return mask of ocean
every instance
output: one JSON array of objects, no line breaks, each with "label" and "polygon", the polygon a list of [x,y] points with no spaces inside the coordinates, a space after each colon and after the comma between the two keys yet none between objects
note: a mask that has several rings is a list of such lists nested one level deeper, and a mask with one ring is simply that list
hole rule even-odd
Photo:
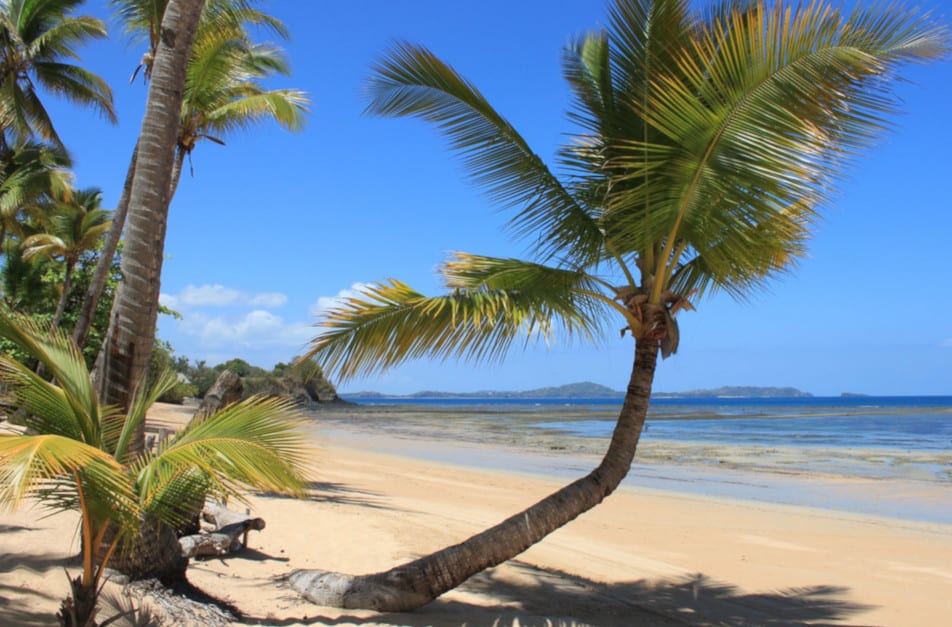
[{"label": "ocean", "polygon": [[[634,463],[624,486],[819,508],[924,522],[952,523],[952,396],[888,397],[706,398],[654,398]],[[603,453],[622,402],[617,398],[356,398],[345,398],[364,406],[363,410],[342,414],[336,427],[373,434],[387,431],[393,436],[388,452],[442,462],[572,479],[590,471]],[[314,417],[330,429],[335,420],[325,412]],[[416,440],[447,441],[446,446],[417,445]]]},{"label": "ocean", "polygon": [[[882,449],[924,452],[952,452],[952,396],[858,397],[732,398],[660,398],[652,400],[643,441],[653,440],[718,445],[781,446]],[[507,421],[518,428],[562,432],[569,436],[599,439],[609,438],[615,423],[610,412],[621,407],[621,400],[616,398],[549,398],[523,399],[501,398],[399,398],[359,398],[347,399],[366,405],[382,405],[456,408],[483,412],[487,420]]]}]

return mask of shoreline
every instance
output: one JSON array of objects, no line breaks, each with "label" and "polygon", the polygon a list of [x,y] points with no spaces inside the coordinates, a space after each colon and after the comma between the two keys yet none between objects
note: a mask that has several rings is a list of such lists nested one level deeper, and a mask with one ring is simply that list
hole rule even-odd
[{"label": "shoreline", "polygon": [[[952,481],[945,478],[952,470],[952,453],[879,449],[789,446],[719,445],[653,440],[647,437],[640,444],[631,470],[621,488],[642,488],[722,498],[827,509],[835,511],[935,523],[952,522]],[[418,456],[435,462],[572,480],[594,469],[607,445],[607,439],[567,435],[563,432],[521,428],[528,422],[551,414],[551,408],[513,421],[492,421],[497,412],[480,409],[471,412],[463,408],[358,407],[317,410],[306,413],[316,434],[326,430],[331,439],[352,441],[355,448],[364,447],[406,457]],[[438,443],[452,443],[452,452],[443,452]]]},{"label": "shoreline", "polygon": [[[402,615],[315,607],[275,581],[296,568],[317,568],[357,574],[377,572],[460,541],[516,513],[565,484],[562,477],[465,465],[461,450],[482,458],[492,457],[493,447],[479,446],[324,427],[314,431],[313,484],[305,500],[252,494],[251,511],[268,521],[265,531],[252,533],[248,549],[224,559],[194,560],[189,570],[190,582],[241,609],[246,625],[396,625],[454,627],[462,625],[587,626],[750,624],[825,624],[931,626],[952,620],[947,595],[952,579],[952,524],[904,521],[854,513],[628,486],[513,560],[478,575],[420,610]],[[0,624],[48,625],[67,586],[62,566],[76,550],[76,524],[69,516],[42,517],[42,512],[25,510],[3,517],[0,539]],[[174,429],[190,417],[189,407],[157,405],[149,414],[149,430]],[[847,481],[843,490],[864,490]],[[531,454],[513,448],[514,456]]]}]

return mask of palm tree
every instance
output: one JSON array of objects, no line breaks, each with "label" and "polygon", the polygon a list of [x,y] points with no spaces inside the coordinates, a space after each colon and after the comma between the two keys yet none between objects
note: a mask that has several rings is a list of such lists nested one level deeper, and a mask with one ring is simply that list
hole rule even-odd
[{"label": "palm tree", "polygon": [[201,23],[189,63],[183,107],[177,143],[176,163],[170,195],[174,195],[185,159],[190,157],[200,140],[206,139],[221,145],[225,135],[271,119],[290,132],[303,129],[309,101],[304,91],[292,89],[266,90],[261,82],[277,75],[289,76],[290,68],[281,50],[271,44],[256,44],[250,41],[244,28],[225,28],[213,19]]},{"label": "palm tree", "polygon": [[116,121],[110,88],[99,76],[65,60],[80,58],[74,49],[92,39],[107,37],[103,21],[90,17],[69,15],[83,0],[51,0],[40,2],[33,0],[1,0],[0,5],[0,130],[0,147],[30,139],[35,135],[62,148],[62,143],[40,98],[39,86],[50,92],[95,109],[112,122]]},{"label": "palm tree", "polygon": [[60,258],[64,266],[64,275],[61,294],[53,317],[52,326],[58,328],[71,292],[73,271],[82,254],[99,246],[102,236],[110,226],[110,212],[101,208],[102,194],[100,189],[74,190],[67,198],[50,201],[47,205],[45,232],[35,234],[23,239],[23,259],[28,260],[38,257]]},{"label": "palm tree", "polygon": [[[149,79],[160,39],[160,26],[169,0],[111,0],[112,5],[132,40],[147,45],[140,64],[133,74],[133,80],[141,70],[145,80]],[[207,24],[214,22],[218,27],[227,31],[240,30],[248,26],[260,27],[271,31],[286,40],[288,32],[281,20],[272,17],[253,7],[261,0],[205,0],[202,19]]]},{"label": "palm tree", "polygon": [[634,340],[634,361],[623,404],[607,453],[594,471],[507,520],[459,544],[380,573],[357,577],[321,571],[298,571],[289,576],[293,586],[317,604],[400,612],[421,606],[480,571],[511,558],[605,499],[628,473],[646,416],[658,353],[669,355],[678,348],[677,311],[693,308],[689,300],[720,289],[741,298],[790,266],[804,252],[812,221],[847,159],[872,141],[895,106],[888,90],[900,64],[935,59],[947,51],[947,31],[903,9],[844,12],[823,2],[789,8],[757,2],[729,3],[694,12],[687,0],[617,0],[611,5],[607,31],[589,34],[564,52],[564,71],[576,99],[570,117],[581,129],[559,155],[567,176],[557,178],[511,126],[473,86],[424,47],[398,44],[375,69],[369,88],[371,114],[422,117],[444,132],[476,181],[496,201],[516,211],[510,226],[531,242],[532,261],[456,253],[440,268],[448,293],[428,297],[395,280],[377,284],[327,314],[308,354],[342,377],[375,373],[420,356],[500,360],[515,341],[561,334],[586,340],[621,325]]},{"label": "palm tree", "polygon": [[64,602],[60,616],[65,625],[88,625],[94,616],[100,578],[111,558],[129,559],[131,539],[140,537],[144,520],[178,525],[189,512],[191,503],[203,501],[207,492],[223,497],[231,495],[241,498],[240,490],[247,487],[297,495],[303,488],[302,471],[306,460],[299,420],[290,403],[274,399],[254,398],[235,404],[200,422],[194,421],[170,441],[149,454],[135,458],[130,451],[131,438],[153,401],[177,381],[172,375],[162,376],[150,392],[137,394],[127,413],[100,403],[80,352],[65,334],[22,317],[0,312],[0,337],[11,341],[42,363],[58,383],[49,383],[7,355],[0,355],[0,381],[12,389],[15,405],[29,412],[27,423],[33,433],[18,435],[0,435],[0,505],[15,506],[27,497],[37,497],[52,509],[80,511],[82,531],[82,574],[72,582],[72,597]]},{"label": "palm tree", "polygon": [[[168,35],[161,38],[155,57],[144,119],[136,153],[136,164],[129,197],[129,214],[121,269],[124,276],[114,301],[110,325],[101,353],[100,385],[102,398],[109,403],[127,408],[133,388],[145,378],[154,342],[158,304],[158,293],[169,204],[169,194],[188,60],[205,0],[170,0],[163,16],[161,29]],[[144,434],[140,429],[136,436],[134,450],[143,450]]]},{"label": "palm tree", "polygon": [[[218,1],[206,6],[189,60],[175,160],[169,192],[170,202],[176,192],[183,165],[201,139],[207,139],[219,144],[224,144],[222,137],[234,131],[272,119],[288,130],[296,131],[302,128],[308,101],[303,91],[289,89],[266,90],[260,82],[278,74],[289,75],[289,65],[276,47],[251,43],[246,28],[255,25],[265,25],[281,36],[286,36],[283,23],[258,11],[242,6],[246,3]],[[126,181],[116,212],[116,219],[104,245],[102,267],[98,268],[90,285],[73,334],[74,341],[83,344],[123,228],[130,190],[137,160],[137,149],[133,155]],[[158,3],[125,0],[116,3],[131,32],[140,35],[150,33],[148,59],[152,58],[155,41],[151,36],[154,17],[151,12],[158,8]],[[151,76],[151,64],[145,75]]]},{"label": "palm tree", "polygon": [[69,157],[65,150],[53,146],[32,142],[28,142],[0,149],[0,254],[5,254],[5,245],[9,232],[22,237],[23,216],[29,211],[36,208],[41,200],[55,195],[66,196],[71,188],[72,176],[68,169],[71,165]]}]

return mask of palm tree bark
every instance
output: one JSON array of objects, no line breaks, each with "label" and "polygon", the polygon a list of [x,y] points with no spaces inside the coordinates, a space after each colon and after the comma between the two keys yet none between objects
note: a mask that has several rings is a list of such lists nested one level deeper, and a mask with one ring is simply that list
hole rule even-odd
[{"label": "palm tree bark", "polygon": [[458,544],[384,572],[361,576],[354,576],[318,570],[297,570],[288,577],[291,586],[309,600],[319,605],[382,611],[410,611],[428,603],[479,572],[513,558],[583,513],[593,508],[614,491],[629,471],[646,417],[660,342],[650,339],[641,339],[636,342],[635,359],[624,402],[608,449],[599,466],[588,475],[568,485],[501,523]]},{"label": "palm tree bark", "polygon": [[[170,0],[162,21],[160,41],[155,60],[138,147],[137,161],[132,183],[126,229],[126,242],[121,266],[122,280],[118,288],[101,357],[102,368],[100,377],[101,397],[106,403],[127,407],[131,393],[146,374],[154,342],[169,199],[169,186],[172,173],[187,63],[204,0]],[[143,450],[144,432],[140,429],[130,449],[134,452]]]},{"label": "palm tree bark", "polygon": [[72,333],[73,340],[80,348],[84,347],[92,324],[92,320],[103,291],[112,266],[125,223],[128,211],[132,185],[136,167],[138,151],[138,142],[134,149],[127,172],[122,192],[118,203],[114,211],[111,225],[104,241],[100,257],[86,293],[84,300]]},{"label": "palm tree bark", "polygon": [[57,329],[61,323],[62,317],[65,311],[66,304],[72,289],[72,278],[75,262],[67,261],[65,267],[64,278],[62,286],[62,291],[54,315],[51,325],[53,329]]}]

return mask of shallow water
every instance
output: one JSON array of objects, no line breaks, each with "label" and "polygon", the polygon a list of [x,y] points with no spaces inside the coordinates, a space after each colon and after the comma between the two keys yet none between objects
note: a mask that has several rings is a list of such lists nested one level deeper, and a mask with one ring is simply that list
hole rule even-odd
[{"label": "shallow water", "polygon": [[[626,486],[803,506],[929,522],[952,523],[952,446],[948,437],[952,424],[952,413],[943,406],[880,405],[875,407],[788,406],[754,407],[731,401],[732,417],[723,416],[718,404],[700,403],[654,408]],[[314,413],[322,429],[360,435],[366,445],[380,447],[383,452],[469,466],[571,479],[591,471],[604,451],[617,408],[607,404],[540,403],[470,404],[377,405]],[[754,419],[751,411],[762,412]]]}]

